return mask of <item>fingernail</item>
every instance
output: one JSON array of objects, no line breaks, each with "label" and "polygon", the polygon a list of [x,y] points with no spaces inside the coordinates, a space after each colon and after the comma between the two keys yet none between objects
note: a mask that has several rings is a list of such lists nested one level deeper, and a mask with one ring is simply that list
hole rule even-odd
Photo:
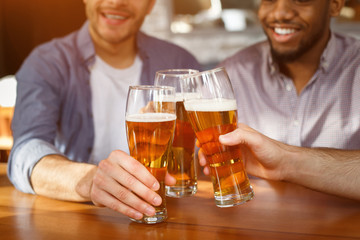
[{"label": "fingernail", "polygon": [[155,182],[152,187],[152,191],[153,190],[157,191],[160,187],[159,183],[157,182]]},{"label": "fingernail", "polygon": [[141,213],[137,212],[134,214],[134,218],[137,219],[141,219],[143,216]]},{"label": "fingernail", "polygon": [[226,133],[225,135],[221,135],[219,136],[219,140],[224,139],[228,138],[227,137]]},{"label": "fingernail", "polygon": [[145,213],[147,216],[151,216],[155,215],[155,209],[151,207],[149,207],[145,209]]},{"label": "fingernail", "polygon": [[153,201],[153,205],[157,206],[161,204],[162,201],[160,197],[156,196],[157,197],[154,197]]},{"label": "fingernail", "polygon": [[220,135],[219,137],[219,141],[222,142],[229,140],[229,135],[227,134],[223,135]]}]

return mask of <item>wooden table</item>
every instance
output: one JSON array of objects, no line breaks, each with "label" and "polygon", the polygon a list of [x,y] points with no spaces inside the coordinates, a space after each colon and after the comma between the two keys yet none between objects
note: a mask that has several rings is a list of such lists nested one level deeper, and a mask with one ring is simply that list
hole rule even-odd
[{"label": "wooden table", "polygon": [[0,162],[7,162],[10,152],[11,149],[13,144],[13,139],[12,137],[8,137],[0,136]]},{"label": "wooden table", "polygon": [[222,209],[215,206],[212,194],[212,185],[205,177],[199,181],[199,190],[195,197],[180,199],[167,198],[168,216],[167,222],[153,225],[145,225],[131,222],[127,217],[105,208],[96,207],[90,204],[66,202],[25,194],[15,190],[8,180],[6,174],[6,164],[0,164],[0,239],[96,239],[153,239],[198,239],[202,240],[219,239],[259,239],[263,240],[272,239],[280,240],[303,239],[320,239],[324,240],[339,239],[360,239],[360,202],[354,201],[317,192],[290,183],[266,181],[259,179],[251,179],[252,184],[256,195],[254,199],[247,203],[236,207]]}]

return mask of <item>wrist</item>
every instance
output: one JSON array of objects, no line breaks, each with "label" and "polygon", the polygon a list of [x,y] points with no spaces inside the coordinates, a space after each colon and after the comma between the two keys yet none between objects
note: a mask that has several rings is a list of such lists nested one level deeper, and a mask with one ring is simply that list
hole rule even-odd
[{"label": "wrist", "polygon": [[83,168],[84,172],[83,176],[77,184],[75,188],[75,189],[77,193],[82,199],[84,201],[91,201],[91,196],[90,198],[91,193],[91,189],[93,184],[93,178],[96,172],[97,168],[97,166],[90,164],[84,164]]},{"label": "wrist", "polygon": [[295,146],[288,146],[288,148],[285,152],[283,158],[282,165],[282,169],[283,175],[282,173],[283,178],[282,180],[290,182],[296,182],[302,170],[305,159],[304,154],[306,150],[307,149]]}]

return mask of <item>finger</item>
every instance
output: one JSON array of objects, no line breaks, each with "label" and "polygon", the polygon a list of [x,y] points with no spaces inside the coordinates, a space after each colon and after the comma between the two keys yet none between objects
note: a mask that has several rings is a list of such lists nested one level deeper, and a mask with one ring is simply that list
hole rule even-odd
[{"label": "finger", "polygon": [[165,178],[165,184],[169,186],[172,186],[176,184],[176,178],[175,178],[170,174],[167,172]]},{"label": "finger", "polygon": [[133,218],[138,219],[142,218],[143,214],[144,213],[150,216],[155,215],[155,209],[150,205],[140,199],[133,194],[128,190],[123,187],[117,183],[112,179],[98,171],[96,175],[94,176],[93,185],[91,193],[91,198],[95,205],[100,206],[105,206],[116,211]]},{"label": "finger", "polygon": [[210,176],[210,167],[209,166],[205,166],[203,170],[203,173],[208,176],[209,174]]},{"label": "finger", "polygon": [[[104,206],[127,216],[131,218],[137,219],[141,219],[144,215],[142,213],[122,203],[115,198],[111,195],[105,192],[100,192],[99,190],[99,193],[94,192],[93,194],[92,192],[92,197],[93,201],[96,206]],[[101,204],[100,202],[96,201],[101,201]]]},{"label": "finger", "polygon": [[119,165],[129,173],[144,184],[147,187],[155,191],[157,191],[160,187],[159,183],[155,177],[139,162],[125,153],[121,151],[114,151],[110,154],[109,158],[111,159],[115,159],[116,163]]},{"label": "finger", "polygon": [[204,154],[202,150],[200,149],[198,153],[199,163],[201,166],[206,166],[207,164],[207,162]]},{"label": "finger", "polygon": [[[161,204],[162,200],[160,196],[146,186],[137,178],[131,174],[134,172],[129,172],[121,166],[110,161],[104,160],[99,163],[99,169],[105,173],[106,177],[111,179],[106,179],[109,184],[105,184],[106,189],[105,190],[113,194],[115,197],[138,210],[144,213],[144,209],[150,206],[141,205],[142,201],[137,197],[138,196],[144,200],[153,205],[157,206]],[[144,168],[146,173],[151,175],[153,177],[149,172],[144,166],[140,164],[141,168]],[[113,183],[111,188],[109,187],[110,183]],[[122,159],[123,162],[126,162],[126,159]],[[136,196],[132,193],[135,193],[137,196]],[[128,191],[131,190],[132,192]]]},{"label": "finger", "polygon": [[224,135],[220,135],[219,138],[220,143],[231,146],[241,144],[247,144],[249,145],[258,144],[261,136],[261,134],[257,132],[253,129],[244,124],[240,124],[238,128],[231,132]]}]

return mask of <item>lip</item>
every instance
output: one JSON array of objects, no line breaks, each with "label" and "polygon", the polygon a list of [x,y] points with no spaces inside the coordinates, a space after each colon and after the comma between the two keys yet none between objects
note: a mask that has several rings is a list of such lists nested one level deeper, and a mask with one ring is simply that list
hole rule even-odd
[{"label": "lip", "polygon": [[122,24],[128,20],[129,20],[130,16],[130,14],[125,12],[111,11],[102,11],[100,14],[101,18],[108,24],[113,25],[117,25]]},{"label": "lip", "polygon": [[271,35],[273,40],[279,43],[289,43],[296,40],[300,32],[300,28],[296,26],[296,27],[288,25],[275,25],[267,27],[271,30],[270,31]]}]

